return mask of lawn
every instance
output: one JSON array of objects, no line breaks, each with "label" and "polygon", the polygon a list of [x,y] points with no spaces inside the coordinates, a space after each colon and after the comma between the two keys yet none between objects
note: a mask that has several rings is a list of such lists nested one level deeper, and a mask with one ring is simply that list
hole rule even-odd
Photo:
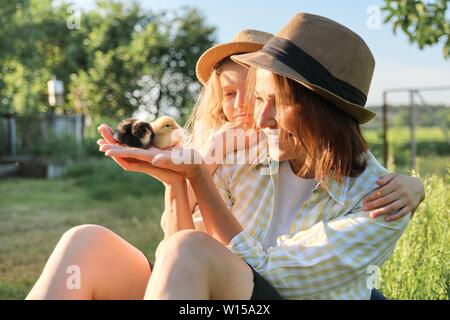
[{"label": "lawn", "polygon": [[54,180],[20,179],[0,179],[0,273],[0,299],[23,299],[41,271],[48,257],[61,235],[71,227],[82,224],[91,223],[106,226],[144,252],[150,259],[154,259],[154,251],[163,235],[159,226],[160,218],[163,208],[163,192],[162,185],[150,177],[133,173],[126,173],[108,159],[96,162],[78,165],[69,172],[67,178]]},{"label": "lawn", "polygon": [[[72,226],[88,223],[104,225],[123,237],[146,254],[150,259],[154,259],[154,252],[162,236],[159,225],[160,217],[163,207],[163,189],[160,183],[146,175],[124,172],[107,158],[76,165],[71,168],[64,179],[42,180],[17,178],[0,180],[0,275],[0,299],[20,299],[24,298],[41,271],[48,257],[61,235]],[[445,178],[436,176],[426,179],[427,198],[414,217],[391,259],[382,269],[382,290],[390,299],[449,299],[450,260],[449,231],[450,218],[449,213],[450,204],[449,175]]]}]

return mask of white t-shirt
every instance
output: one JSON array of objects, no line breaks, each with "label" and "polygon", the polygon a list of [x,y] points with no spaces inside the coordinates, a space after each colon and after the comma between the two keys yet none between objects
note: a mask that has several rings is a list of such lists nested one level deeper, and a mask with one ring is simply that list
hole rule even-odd
[{"label": "white t-shirt", "polygon": [[296,214],[302,205],[310,196],[317,183],[316,179],[304,179],[295,175],[291,168],[289,161],[281,161],[279,168],[279,181],[278,186],[275,191],[274,208],[272,219],[266,235],[262,243],[264,249],[274,246],[276,246],[276,240],[279,235],[289,234],[290,225],[293,223]]}]

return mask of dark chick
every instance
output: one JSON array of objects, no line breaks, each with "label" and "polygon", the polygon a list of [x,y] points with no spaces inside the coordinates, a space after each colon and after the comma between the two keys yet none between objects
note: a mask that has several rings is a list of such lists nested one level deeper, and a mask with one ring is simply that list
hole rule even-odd
[{"label": "dark chick", "polygon": [[146,149],[150,148],[153,144],[154,134],[153,130],[151,126],[148,122],[138,120],[138,119],[131,118],[121,121],[115,129],[114,138],[117,142],[133,147],[141,148]]}]

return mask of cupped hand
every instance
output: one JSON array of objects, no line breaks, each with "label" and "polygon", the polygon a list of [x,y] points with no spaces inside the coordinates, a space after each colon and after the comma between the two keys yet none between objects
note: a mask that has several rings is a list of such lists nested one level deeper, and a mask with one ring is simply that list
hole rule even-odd
[{"label": "cupped hand", "polygon": [[[105,155],[111,158],[126,171],[144,173],[154,177],[165,184],[173,184],[183,182],[185,179],[179,174],[173,171],[156,167],[151,164],[151,162],[131,157],[126,157],[118,155],[116,156],[107,152],[108,150],[124,148],[122,149],[128,149],[129,147],[122,145],[113,139],[113,130],[106,124],[102,124],[97,128],[103,139],[98,139],[97,144],[100,146],[98,151],[105,152]],[[142,148],[137,150],[143,150]]]}]

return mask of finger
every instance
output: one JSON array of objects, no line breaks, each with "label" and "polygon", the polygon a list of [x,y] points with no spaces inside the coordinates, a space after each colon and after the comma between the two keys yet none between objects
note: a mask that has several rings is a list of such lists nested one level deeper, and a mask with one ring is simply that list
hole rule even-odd
[{"label": "finger", "polygon": [[128,149],[128,147],[126,147],[116,144],[112,144],[107,143],[100,145],[99,150],[99,151],[106,152],[107,150],[116,149]]},{"label": "finger", "polygon": [[117,143],[117,142],[113,137],[113,131],[108,125],[104,124],[103,124],[98,127],[99,134],[100,133],[104,139],[110,143]]},{"label": "finger", "polygon": [[363,199],[363,203],[367,204],[368,203],[384,196],[394,191],[395,191],[396,187],[393,183],[389,183],[385,185],[381,187],[380,187],[374,191],[374,192],[367,196]]},{"label": "finger", "polygon": [[405,205],[405,203],[401,200],[397,200],[392,203],[380,209],[370,211],[370,216],[373,218],[375,218],[381,215],[392,214],[393,214],[398,210],[404,207]]},{"label": "finger", "polygon": [[156,167],[167,169],[177,172],[179,172],[179,167],[175,164],[171,161],[173,160],[169,156],[162,154],[155,156],[152,161],[151,164]]},{"label": "finger", "polygon": [[111,156],[120,157],[131,158],[148,162],[152,163],[151,162],[155,155],[150,152],[149,153],[150,149],[146,150],[135,148],[119,147],[109,146],[105,152],[106,156]]},{"label": "finger", "polygon": [[99,145],[107,144],[106,140],[102,139],[98,139],[96,143]]},{"label": "finger", "polygon": [[127,170],[123,163],[122,162],[121,160],[120,162],[120,158],[113,157],[109,157],[112,159],[121,167],[123,168],[121,169]]},{"label": "finger", "polygon": [[164,177],[167,176],[167,169],[158,168],[152,165],[147,162],[143,162],[139,160],[124,158],[113,158],[124,170],[129,171],[140,172],[148,174],[162,182]]},{"label": "finger", "polygon": [[109,126],[106,124],[102,124],[98,127],[98,131],[101,132],[106,133],[110,135],[113,135],[113,131],[110,126]]},{"label": "finger", "polygon": [[129,171],[133,171],[144,172],[146,168],[146,166],[151,166],[148,163],[133,159],[116,157],[109,157],[111,158],[125,170]]},{"label": "finger", "polygon": [[111,158],[123,169],[127,171],[129,170],[128,167],[127,163],[120,158],[112,157]]},{"label": "finger", "polygon": [[165,156],[163,155],[158,155],[154,157],[151,163],[153,166],[160,167],[165,167],[169,164]]},{"label": "finger", "polygon": [[131,162],[125,158],[113,157],[113,160],[121,166],[124,170],[128,171],[141,172],[145,172],[145,167],[142,163],[136,162]]},{"label": "finger", "polygon": [[375,200],[365,203],[362,208],[365,211],[380,209],[381,208],[388,205],[393,202],[399,199],[401,199],[401,197],[399,193],[394,191],[390,193]]},{"label": "finger", "polygon": [[386,184],[397,176],[395,173],[391,173],[389,174],[381,177],[375,182],[380,186],[384,185]]},{"label": "finger", "polygon": [[384,220],[388,222],[393,221],[403,218],[403,217],[411,212],[410,208],[407,206],[405,207],[403,207],[398,213],[386,216]]}]

